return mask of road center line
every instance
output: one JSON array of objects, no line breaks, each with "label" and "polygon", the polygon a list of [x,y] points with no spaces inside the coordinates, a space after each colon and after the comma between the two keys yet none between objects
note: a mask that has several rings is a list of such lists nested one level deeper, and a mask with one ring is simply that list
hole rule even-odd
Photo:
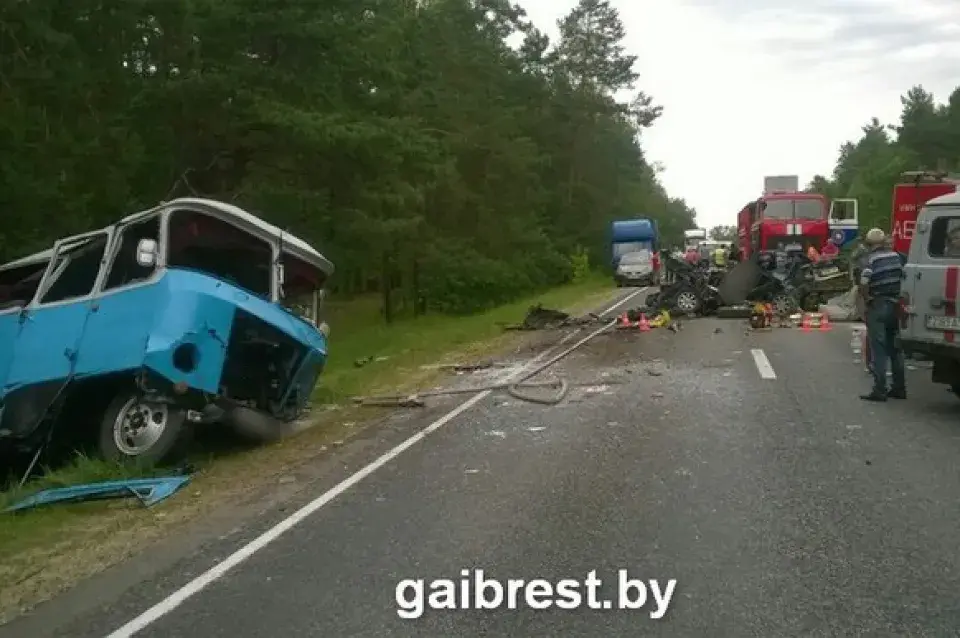
[{"label": "road center line", "polygon": [[777,376],[768,358],[762,349],[752,349],[751,354],[757,369],[762,379],[776,379]]},{"label": "road center line", "polygon": [[[474,395],[444,415],[310,502],[217,564],[116,630],[105,638],[129,638],[146,628],[181,605],[304,520],[421,441],[425,438],[477,404],[493,392],[488,390]],[[569,333],[554,347],[539,354],[510,376],[517,377],[534,365],[570,341],[576,335],[582,332],[582,328]],[[647,291],[646,287],[634,291],[599,313],[601,317],[621,307],[630,300]]]}]

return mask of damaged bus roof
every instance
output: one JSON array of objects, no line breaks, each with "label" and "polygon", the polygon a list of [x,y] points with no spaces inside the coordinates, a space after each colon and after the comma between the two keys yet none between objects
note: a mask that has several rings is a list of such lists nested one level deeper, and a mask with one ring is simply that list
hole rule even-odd
[{"label": "damaged bus roof", "polygon": [[[240,208],[220,201],[200,198],[179,198],[159,206],[130,215],[120,220],[118,224],[126,225],[164,209],[184,208],[207,213],[234,225],[249,233],[266,237],[272,241],[280,243],[284,252],[300,259],[320,269],[328,276],[334,272],[334,265],[307,242],[296,236],[275,226]],[[54,249],[50,248],[0,266],[0,271],[43,263],[50,260]]]}]

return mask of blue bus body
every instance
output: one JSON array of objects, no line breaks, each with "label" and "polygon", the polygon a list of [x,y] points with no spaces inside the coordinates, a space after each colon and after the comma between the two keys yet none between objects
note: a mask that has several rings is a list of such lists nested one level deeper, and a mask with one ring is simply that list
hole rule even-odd
[{"label": "blue bus body", "polygon": [[[183,383],[194,390],[214,394],[219,392],[229,342],[238,314],[252,315],[306,348],[295,384],[312,388],[327,358],[327,339],[317,329],[279,306],[202,273],[170,268],[154,282],[128,290],[111,293],[82,302],[40,307],[23,316],[18,312],[0,312],[0,369],[3,373],[0,402],[10,403],[8,398],[33,387],[62,382],[69,377],[79,381],[86,377],[137,371],[144,367],[173,385]],[[182,344],[194,345],[196,365],[193,369],[177,369],[173,354]]]},{"label": "blue bus body", "polygon": [[[293,421],[306,405],[328,358],[327,328],[314,317],[308,321],[286,307],[281,290],[283,279],[279,258],[312,259],[319,272],[332,273],[332,265],[302,241],[288,236],[269,243],[279,230],[226,204],[203,200],[177,200],[164,209],[145,211],[143,219],[157,219],[161,241],[153,245],[159,259],[147,274],[124,285],[107,286],[108,275],[128,264],[119,252],[127,227],[123,223],[89,234],[98,235],[107,243],[96,281],[86,295],[44,299],[71,262],[59,258],[72,247],[62,239],[53,249],[0,267],[0,275],[34,269],[33,288],[0,304],[0,443],[13,442],[15,446],[33,445],[62,410],[67,427],[125,396],[131,402],[129,408],[176,414],[177,421],[163,422],[171,431],[187,420],[201,422],[200,412],[214,407],[219,415],[234,416],[240,430],[254,413],[262,418],[254,427],[270,429]],[[170,241],[170,216],[180,214],[225,223],[242,234],[248,231],[269,246],[265,261],[274,255],[269,292],[255,294],[224,278],[196,268],[167,265],[163,246]],[[136,455],[119,444],[113,449],[109,437],[123,437],[104,430],[106,456]],[[165,438],[158,447],[173,448]],[[314,315],[319,302],[314,292]],[[269,432],[255,434],[269,439]]]}]

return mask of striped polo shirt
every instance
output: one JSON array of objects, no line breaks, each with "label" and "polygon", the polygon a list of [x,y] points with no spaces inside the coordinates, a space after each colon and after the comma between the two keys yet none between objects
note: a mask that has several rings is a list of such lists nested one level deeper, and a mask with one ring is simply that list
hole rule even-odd
[{"label": "striped polo shirt", "polygon": [[867,286],[867,292],[871,298],[886,298],[895,299],[899,297],[901,288],[901,283],[904,272],[904,265],[902,257],[899,253],[887,248],[881,248],[870,253],[861,274],[860,284]]}]

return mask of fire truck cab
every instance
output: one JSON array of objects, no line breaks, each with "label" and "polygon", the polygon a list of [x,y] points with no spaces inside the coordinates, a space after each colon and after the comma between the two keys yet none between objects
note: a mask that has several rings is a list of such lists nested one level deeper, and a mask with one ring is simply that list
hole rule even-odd
[{"label": "fire truck cab", "polygon": [[798,176],[779,176],[765,179],[765,190],[761,197],[748,203],[738,214],[738,238],[740,248],[745,258],[762,251],[777,251],[782,252],[805,251],[811,246],[820,251],[830,237],[840,247],[856,238],[858,226],[857,199],[838,199],[831,202],[822,194],[802,192],[798,189],[799,181]]}]

